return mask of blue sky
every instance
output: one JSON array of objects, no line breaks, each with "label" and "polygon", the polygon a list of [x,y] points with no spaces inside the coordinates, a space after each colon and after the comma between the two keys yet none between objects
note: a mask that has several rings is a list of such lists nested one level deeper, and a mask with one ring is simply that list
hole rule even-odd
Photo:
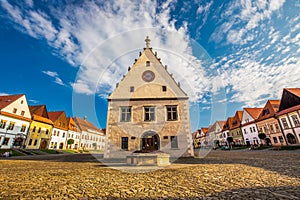
[{"label": "blue sky", "polygon": [[205,127],[217,120],[224,120],[243,107],[262,107],[268,99],[279,99],[283,87],[299,87],[300,79],[300,18],[299,14],[300,4],[299,0],[252,0],[212,1],[207,0],[183,1],[146,1],[142,3],[119,0],[113,1],[35,1],[31,0],[21,1],[0,0],[0,56],[2,73],[0,94],[25,93],[30,105],[46,104],[49,111],[65,110],[67,115],[84,116],[101,128],[105,127],[107,103],[106,98],[127,71],[145,45],[144,40],[146,35],[150,36],[152,46],[175,79],[181,83],[181,87],[190,95],[191,131],[201,127]]}]

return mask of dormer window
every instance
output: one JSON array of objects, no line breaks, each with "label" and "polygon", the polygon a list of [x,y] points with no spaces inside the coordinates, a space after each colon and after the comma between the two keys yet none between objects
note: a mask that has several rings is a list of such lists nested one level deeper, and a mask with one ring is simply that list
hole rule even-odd
[{"label": "dormer window", "polygon": [[150,65],[150,61],[146,61],[146,67],[149,67]]}]

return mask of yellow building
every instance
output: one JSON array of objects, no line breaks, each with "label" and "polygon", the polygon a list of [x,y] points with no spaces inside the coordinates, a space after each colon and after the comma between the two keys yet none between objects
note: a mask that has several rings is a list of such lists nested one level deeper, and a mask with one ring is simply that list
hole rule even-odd
[{"label": "yellow building", "polygon": [[30,112],[31,112],[32,120],[29,129],[28,134],[25,145],[27,149],[44,149],[48,148],[49,143],[52,129],[53,125],[53,123],[48,117],[48,115],[47,110],[45,105],[39,105],[37,106],[29,106]]}]

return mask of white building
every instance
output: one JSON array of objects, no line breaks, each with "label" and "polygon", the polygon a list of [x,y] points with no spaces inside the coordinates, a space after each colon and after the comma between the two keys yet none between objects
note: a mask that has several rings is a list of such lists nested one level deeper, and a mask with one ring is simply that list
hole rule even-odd
[{"label": "white building", "polygon": [[49,119],[54,123],[51,136],[49,148],[52,149],[65,149],[66,147],[66,141],[68,130],[68,124],[65,112],[63,111],[59,111],[55,112],[48,112]]},{"label": "white building", "polygon": [[10,148],[13,146],[22,146],[26,138],[31,119],[31,115],[28,106],[25,94],[20,94],[18,95],[0,96],[0,148],[5,149]]},{"label": "white building", "polygon": [[[68,117],[67,119],[68,123],[68,132],[66,140],[67,144],[67,148],[70,149],[79,149],[80,145],[81,131],[80,129],[74,121],[72,117]],[[74,141],[74,143],[69,145],[68,142],[70,139]]]},{"label": "white building", "polygon": [[246,144],[249,145],[253,144],[253,145],[257,144],[261,144],[261,141],[258,136],[259,131],[255,122],[258,118],[262,110],[262,108],[244,108],[243,111],[243,115],[241,124],[242,128],[241,127],[245,145]]},{"label": "white building", "polygon": [[79,146],[80,149],[91,150],[97,150],[104,151],[105,145],[105,134],[104,130],[98,128],[90,122],[85,119],[87,118],[82,119],[78,117],[74,117],[73,119],[79,128],[81,132],[80,147]]}]

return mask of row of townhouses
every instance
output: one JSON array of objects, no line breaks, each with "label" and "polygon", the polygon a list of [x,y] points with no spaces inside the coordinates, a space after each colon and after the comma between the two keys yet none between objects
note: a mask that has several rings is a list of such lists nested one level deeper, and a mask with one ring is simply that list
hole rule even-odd
[{"label": "row of townhouses", "polygon": [[48,112],[46,106],[47,105],[41,105],[29,106],[27,102],[26,97],[23,93],[18,95],[14,95],[0,96],[0,148],[7,149],[14,147],[24,147],[28,149],[72,149],[95,150],[104,150],[105,138],[105,129],[99,129],[91,123],[86,120],[86,117],[82,119],[78,117],[67,117],[65,111]]},{"label": "row of townhouses", "polygon": [[[277,146],[286,145],[299,145],[300,141],[300,88],[284,88],[282,93],[281,100],[268,100],[263,108],[244,108],[240,111],[236,111],[235,115],[231,117],[228,117],[226,121],[217,121],[207,128],[203,128],[198,130],[192,134],[193,138],[193,143],[195,148],[208,145],[228,145],[228,141],[232,140],[232,144],[237,146],[242,145],[258,145],[260,144]],[[227,138],[231,137],[230,140]]]}]

